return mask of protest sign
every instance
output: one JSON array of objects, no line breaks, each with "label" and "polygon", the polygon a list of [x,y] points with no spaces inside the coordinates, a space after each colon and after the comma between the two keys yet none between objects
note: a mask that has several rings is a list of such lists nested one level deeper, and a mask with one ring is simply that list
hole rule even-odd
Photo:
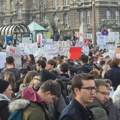
[{"label": "protest sign", "polygon": [[4,64],[5,66],[6,56],[6,52],[0,52],[0,68],[4,68],[5,67]]},{"label": "protest sign", "polygon": [[21,51],[23,51],[28,54],[34,54],[38,49],[37,43],[20,43],[19,46],[21,49]]},{"label": "protest sign", "polygon": [[15,64],[16,69],[17,68],[20,68],[21,66],[21,51],[19,47],[7,46],[6,49],[6,57],[11,56],[13,56]]},{"label": "protest sign", "polygon": [[70,51],[70,58],[71,60],[75,60],[79,59],[80,55],[81,57],[82,52],[81,47],[71,47],[69,53]]},{"label": "protest sign", "polygon": [[40,45],[42,46],[40,47],[45,47],[47,45],[52,45],[53,43],[53,39],[42,39]]}]

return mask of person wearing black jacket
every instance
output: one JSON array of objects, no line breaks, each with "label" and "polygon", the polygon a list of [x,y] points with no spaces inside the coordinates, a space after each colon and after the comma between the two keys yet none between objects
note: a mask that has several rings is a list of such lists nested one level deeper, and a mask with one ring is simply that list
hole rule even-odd
[{"label": "person wearing black jacket", "polygon": [[12,88],[8,81],[2,80],[0,80],[0,120],[8,120],[10,113],[8,109],[8,105],[11,100],[11,96],[13,92],[12,89]]},{"label": "person wearing black jacket", "polygon": [[60,119],[58,120],[95,120],[95,118],[91,111],[87,108],[87,105],[90,103],[92,103],[95,95],[96,86],[95,88],[94,77],[92,75],[84,73],[80,73],[82,74],[77,75],[74,77],[73,78],[71,82],[72,87],[73,99],[70,103],[62,112],[60,116]]}]

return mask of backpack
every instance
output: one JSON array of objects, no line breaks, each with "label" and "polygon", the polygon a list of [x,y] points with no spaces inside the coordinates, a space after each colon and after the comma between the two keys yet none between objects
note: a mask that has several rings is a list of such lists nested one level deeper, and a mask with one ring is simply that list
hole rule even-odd
[{"label": "backpack", "polygon": [[8,120],[22,120],[22,109],[18,109],[20,110],[17,110],[11,113]]},{"label": "backpack", "polygon": [[11,113],[8,119],[9,120],[22,120],[22,114],[23,110],[27,108],[30,104],[30,102],[24,99],[16,99],[18,100],[14,100],[10,102],[9,106],[9,110]]}]

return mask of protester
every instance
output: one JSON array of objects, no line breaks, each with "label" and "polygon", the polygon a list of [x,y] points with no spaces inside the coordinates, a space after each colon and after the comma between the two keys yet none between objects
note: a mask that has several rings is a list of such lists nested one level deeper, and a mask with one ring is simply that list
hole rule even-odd
[{"label": "protester", "polygon": [[113,97],[113,92],[114,92],[111,85],[112,85],[112,82],[108,79],[101,79],[103,80],[107,83],[108,87],[109,92],[110,90],[110,95],[108,101],[104,102],[106,103],[104,104],[108,112],[108,120],[120,120],[120,112],[118,108],[115,104],[114,102],[113,104],[113,101],[111,97],[112,95]]},{"label": "protester", "polygon": [[13,92],[12,89],[12,88],[8,81],[2,80],[0,80],[0,116],[1,120],[8,120],[10,114],[8,109],[8,105],[11,100],[11,96]]},{"label": "protester", "polygon": [[41,78],[41,82],[45,82],[47,80],[51,80],[49,79],[55,80],[57,78],[55,74],[50,71],[45,69],[46,65],[46,62],[43,60],[38,60],[36,63],[36,68],[38,72],[38,74],[39,74]]},{"label": "protester", "polygon": [[31,70],[30,72],[29,70],[25,77],[22,84],[20,86],[19,90],[23,90],[24,88],[28,87],[30,83],[36,75],[37,76],[38,76],[38,72],[34,70]]},{"label": "protester", "polygon": [[60,115],[60,120],[95,120],[95,118],[91,111],[87,108],[87,105],[93,102],[95,94],[96,86],[95,88],[94,77],[89,74],[82,73],[82,74],[77,75],[74,77],[73,78],[71,82],[72,86],[73,99],[69,105],[63,110],[61,116]]},{"label": "protester", "polygon": [[30,71],[34,69],[35,67],[35,58],[33,54],[29,54],[28,56],[28,60],[23,64],[23,68],[27,68],[28,71]]},{"label": "protester", "polygon": [[[54,81],[50,80],[45,82],[41,85],[40,89],[36,92],[32,87],[30,87],[22,91],[22,99],[19,100],[21,101],[19,101],[21,105],[19,109],[24,106],[24,102],[23,98],[24,99],[31,103],[28,105],[27,103],[26,109],[25,107],[22,113],[23,114],[22,116],[22,120],[28,120],[30,117],[30,120],[39,120],[37,119],[44,120],[51,120],[50,115],[47,109],[46,104],[53,103],[53,101],[59,97],[60,97],[61,93],[60,86]],[[18,100],[14,100],[16,101],[11,102],[9,107],[12,112],[14,111],[12,110],[13,108],[15,112],[15,109],[12,107],[16,104],[20,104],[16,102]]]},{"label": "protester", "polygon": [[20,85],[21,84],[22,84],[25,77],[28,71],[27,69],[23,68],[22,67],[19,71],[20,76],[20,80],[16,82],[16,88],[15,92],[17,93],[19,91]]},{"label": "protester", "polygon": [[81,71],[85,73],[88,73],[93,70],[92,65],[91,66],[88,62],[88,56],[83,54],[84,55],[81,55],[79,59],[81,66],[79,71],[77,72],[80,73],[81,73]]},{"label": "protester", "polygon": [[107,102],[109,98],[110,92],[108,89],[108,86],[106,82],[102,80],[98,79],[95,80],[96,90],[97,88],[94,101],[89,105],[89,107],[92,111],[96,118],[96,120],[108,120],[108,112],[104,104],[106,103],[104,102]]},{"label": "protester", "polygon": [[111,62],[111,69],[106,72],[104,76],[104,78],[109,79],[112,81],[112,84],[114,88],[114,91],[120,83],[120,59],[118,58],[114,58]]},{"label": "protester", "polygon": [[16,82],[20,79],[19,73],[19,69],[15,68],[14,59],[12,56],[10,56],[6,57],[6,59],[5,68],[1,71],[2,79],[3,77],[5,72],[8,71],[12,72],[14,74]]},{"label": "protester", "polygon": [[112,97],[113,101],[118,108],[120,112],[120,84],[115,91]]},{"label": "protester", "polygon": [[12,72],[8,71],[7,70],[4,74],[4,75],[3,79],[9,82],[11,86],[13,91],[15,92],[16,86],[15,80],[16,82],[14,74]]}]

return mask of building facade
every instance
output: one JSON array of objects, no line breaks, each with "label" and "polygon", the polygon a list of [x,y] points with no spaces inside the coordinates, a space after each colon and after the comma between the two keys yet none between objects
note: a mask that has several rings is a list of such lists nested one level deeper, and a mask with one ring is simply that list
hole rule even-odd
[{"label": "building facade", "polygon": [[21,23],[30,24],[33,20],[39,23],[44,23],[49,24],[53,21],[56,25],[58,30],[61,34],[73,34],[77,31],[78,32],[79,31],[88,33],[92,33],[94,28],[98,31],[104,28],[112,28],[113,31],[120,32],[120,0],[0,0],[0,9],[1,7],[0,14],[0,20],[1,18],[0,26],[11,24],[16,24]]}]

